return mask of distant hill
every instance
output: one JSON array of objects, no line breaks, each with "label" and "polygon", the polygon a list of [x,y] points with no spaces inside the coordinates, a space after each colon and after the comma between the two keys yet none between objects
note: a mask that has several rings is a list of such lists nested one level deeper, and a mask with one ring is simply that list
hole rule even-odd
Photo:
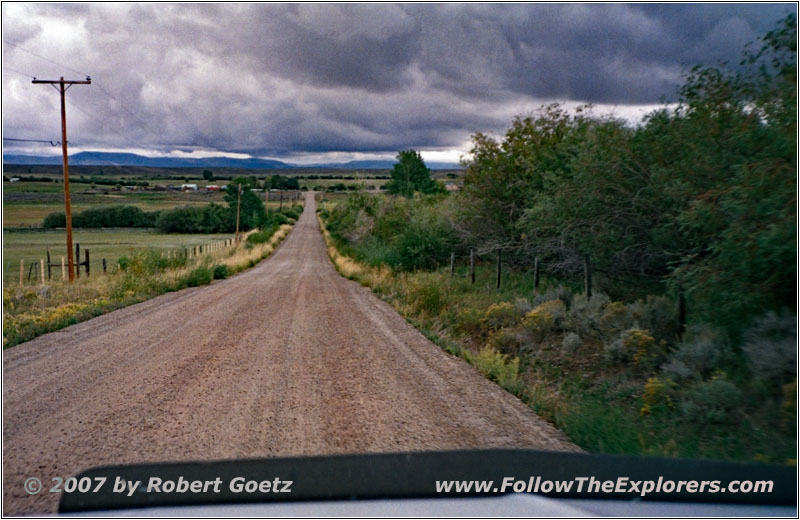
[{"label": "distant hill", "polygon": [[[128,153],[80,152],[69,157],[69,165],[113,165],[159,167],[163,168],[204,167],[225,167],[251,169],[289,168],[293,166],[276,160],[256,159],[239,159],[223,157],[212,157],[196,159],[163,157],[149,157]],[[3,155],[3,162],[7,164],[46,165],[61,164],[61,156],[54,156]]]},{"label": "distant hill", "polygon": [[[69,165],[90,165],[95,166],[110,165],[156,167],[165,168],[232,168],[255,169],[322,168],[355,169],[391,169],[396,161],[390,160],[369,160],[307,165],[296,165],[275,160],[261,159],[239,159],[223,157],[211,157],[195,159],[163,157],[149,157],[128,153],[86,152],[80,152],[69,157]],[[39,156],[12,154],[3,155],[3,164],[33,165],[61,165],[61,156]],[[460,169],[459,164],[431,162],[427,165],[432,169]]]}]

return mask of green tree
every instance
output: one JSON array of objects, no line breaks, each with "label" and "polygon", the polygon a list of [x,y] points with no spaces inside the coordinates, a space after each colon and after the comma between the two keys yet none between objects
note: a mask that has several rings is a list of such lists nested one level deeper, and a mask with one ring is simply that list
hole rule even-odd
[{"label": "green tree", "polygon": [[241,200],[240,223],[240,229],[247,230],[259,227],[266,221],[266,210],[263,202],[259,196],[251,190],[250,182],[250,178],[239,177],[235,177],[227,187],[225,197],[230,209],[230,218],[235,227],[236,213],[239,198],[238,191],[241,185]]},{"label": "green tree", "polygon": [[408,197],[412,197],[416,191],[426,194],[431,194],[439,192],[440,188],[431,177],[431,171],[426,166],[420,154],[412,149],[399,152],[397,156],[398,163],[394,165],[392,172],[392,179],[387,185],[387,191],[392,194],[396,194]]},{"label": "green tree", "polygon": [[208,181],[212,181],[214,177],[212,171],[205,169],[202,173],[203,179]]}]

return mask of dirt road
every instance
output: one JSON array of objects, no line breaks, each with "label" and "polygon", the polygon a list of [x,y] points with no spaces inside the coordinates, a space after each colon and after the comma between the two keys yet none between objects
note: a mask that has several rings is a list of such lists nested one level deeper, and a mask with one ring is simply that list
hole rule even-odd
[{"label": "dirt road", "polygon": [[162,461],[201,460],[317,454],[494,447],[525,447],[550,450],[577,450],[563,435],[466,363],[443,352],[366,289],[337,275],[328,258],[316,219],[314,199],[309,195],[301,219],[276,253],[268,260],[238,276],[206,286],[168,294],[32,340],[3,352],[3,410],[4,514],[54,513],[59,494],[27,495],[22,484],[32,475],[49,484],[51,477],[67,477],[95,465]]}]

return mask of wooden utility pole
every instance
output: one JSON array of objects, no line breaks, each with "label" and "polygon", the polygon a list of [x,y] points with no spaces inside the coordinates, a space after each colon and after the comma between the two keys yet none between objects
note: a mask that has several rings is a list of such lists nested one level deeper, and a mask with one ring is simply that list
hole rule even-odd
[{"label": "wooden utility pole", "polygon": [[242,188],[242,184],[239,182],[238,187],[237,207],[236,228],[236,243],[240,242],[239,241],[240,216],[241,194]]},{"label": "wooden utility pole", "polygon": [[64,181],[65,205],[65,215],[67,235],[67,246],[69,277],[70,283],[74,281],[74,262],[72,250],[72,227],[71,210],[69,186],[69,177],[67,143],[66,121],[65,98],[65,93],[68,88],[75,84],[91,84],[91,78],[87,76],[85,81],[72,80],[67,82],[62,76],[59,80],[38,80],[34,77],[32,84],[52,84],[60,93],[62,140],[63,171]]}]

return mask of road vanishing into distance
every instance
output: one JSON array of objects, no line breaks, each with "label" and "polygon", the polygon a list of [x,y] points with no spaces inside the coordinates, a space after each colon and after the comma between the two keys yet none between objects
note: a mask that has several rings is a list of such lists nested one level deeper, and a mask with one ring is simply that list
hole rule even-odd
[{"label": "road vanishing into distance", "polygon": [[[405,321],[396,311],[365,288],[338,275],[329,259],[316,218],[314,195],[309,192],[303,214],[286,240],[268,260],[245,272],[209,286],[170,293],[40,337],[3,352],[3,429],[4,515],[55,513],[60,494],[48,492],[52,477],[66,478],[97,465],[350,453],[508,447],[578,452],[564,435],[462,360],[448,355]],[[29,496],[22,485],[28,477],[37,477],[45,484],[42,493]]]}]

